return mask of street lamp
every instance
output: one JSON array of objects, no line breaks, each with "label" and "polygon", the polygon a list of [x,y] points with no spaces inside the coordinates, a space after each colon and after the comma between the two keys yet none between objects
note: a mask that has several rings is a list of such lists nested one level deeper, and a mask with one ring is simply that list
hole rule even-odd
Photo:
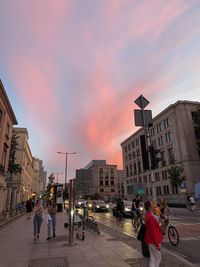
[{"label": "street lamp", "polygon": [[56,152],[59,154],[65,155],[66,157],[65,172],[65,188],[64,186],[65,190],[66,192],[66,188],[67,174],[67,163],[68,155],[77,154],[76,152]]}]

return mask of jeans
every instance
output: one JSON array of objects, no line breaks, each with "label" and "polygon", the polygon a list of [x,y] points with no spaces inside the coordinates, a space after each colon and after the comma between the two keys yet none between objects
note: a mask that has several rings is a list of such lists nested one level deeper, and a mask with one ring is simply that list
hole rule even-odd
[{"label": "jeans", "polygon": [[40,230],[42,222],[42,216],[37,216],[35,215],[33,220],[34,224],[34,237],[35,237],[37,233],[39,235],[40,234]]},{"label": "jeans", "polygon": [[55,234],[56,226],[56,215],[54,214],[53,216],[51,213],[50,217],[51,215],[52,222],[53,232],[53,236]]},{"label": "jeans", "polygon": [[147,244],[149,245],[150,259],[150,263],[149,267],[159,267],[161,260],[161,251],[157,249],[157,247],[153,244]]},{"label": "jeans", "polygon": [[48,220],[48,237],[52,237],[51,236],[52,222],[52,221],[53,220]]}]

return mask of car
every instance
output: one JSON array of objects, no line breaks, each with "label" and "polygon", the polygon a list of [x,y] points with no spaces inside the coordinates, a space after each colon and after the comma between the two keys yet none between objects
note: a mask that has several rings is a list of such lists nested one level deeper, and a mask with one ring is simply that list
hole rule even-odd
[{"label": "car", "polygon": [[106,201],[100,200],[95,200],[94,202],[93,200],[92,207],[92,211],[95,212],[108,212],[109,206],[109,205],[104,202]]},{"label": "car", "polygon": [[93,208],[93,202],[91,200],[87,200],[86,202],[87,208],[88,210],[92,210]]},{"label": "car", "polygon": [[86,202],[84,199],[79,199],[75,201],[75,208],[78,209],[83,207]]},{"label": "car", "polygon": [[[124,200],[123,201],[124,205],[124,209],[123,216],[126,217],[132,217],[132,201]],[[114,204],[112,210],[113,216],[116,216],[117,214],[117,204]]]}]

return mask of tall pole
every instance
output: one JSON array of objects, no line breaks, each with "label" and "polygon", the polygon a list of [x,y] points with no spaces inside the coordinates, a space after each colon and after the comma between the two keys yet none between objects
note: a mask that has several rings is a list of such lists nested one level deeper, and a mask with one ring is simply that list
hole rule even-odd
[{"label": "tall pole", "polygon": [[66,157],[65,170],[65,188],[64,186],[65,190],[65,195],[66,193],[66,189],[67,175],[67,166],[68,156],[68,152],[66,152]]}]

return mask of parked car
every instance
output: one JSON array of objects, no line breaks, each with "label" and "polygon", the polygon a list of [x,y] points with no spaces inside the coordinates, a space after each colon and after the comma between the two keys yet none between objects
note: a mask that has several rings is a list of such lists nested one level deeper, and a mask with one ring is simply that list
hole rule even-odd
[{"label": "parked car", "polygon": [[[125,200],[123,201],[124,203],[124,209],[123,216],[126,217],[132,217],[132,201]],[[116,202],[113,206],[112,210],[113,214],[113,216],[116,216],[117,214],[117,206]]]},{"label": "parked car", "polygon": [[93,200],[92,207],[92,211],[95,212],[108,212],[109,206],[109,205],[104,202],[106,201],[100,200],[95,200],[94,202]]}]

